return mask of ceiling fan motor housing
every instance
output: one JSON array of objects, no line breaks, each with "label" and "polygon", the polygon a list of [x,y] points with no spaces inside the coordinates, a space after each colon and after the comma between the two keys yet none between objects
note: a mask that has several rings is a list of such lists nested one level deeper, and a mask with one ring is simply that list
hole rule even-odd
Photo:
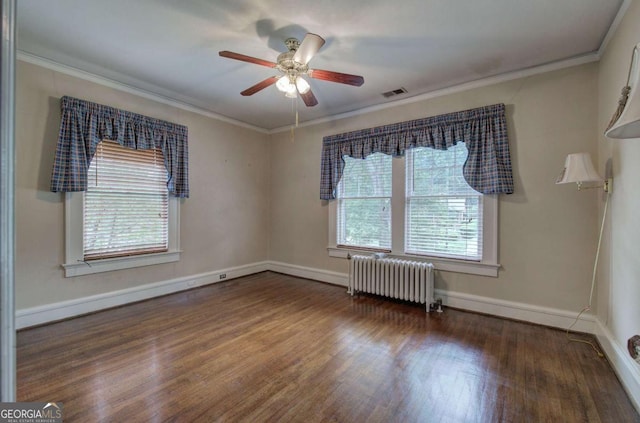
[{"label": "ceiling fan motor housing", "polygon": [[290,79],[294,80],[298,75],[307,73],[309,69],[308,65],[293,60],[296,50],[294,49],[284,53],[280,54],[277,59],[277,64],[276,68],[280,71],[289,76]]}]

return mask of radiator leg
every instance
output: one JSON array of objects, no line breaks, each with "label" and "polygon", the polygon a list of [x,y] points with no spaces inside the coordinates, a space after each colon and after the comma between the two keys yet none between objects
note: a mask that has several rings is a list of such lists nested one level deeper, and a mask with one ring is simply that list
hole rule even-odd
[{"label": "radiator leg", "polygon": [[348,253],[347,252],[347,257],[349,264],[349,273],[348,286],[347,293],[351,295],[352,296],[354,295],[353,284],[353,261],[350,254]]}]

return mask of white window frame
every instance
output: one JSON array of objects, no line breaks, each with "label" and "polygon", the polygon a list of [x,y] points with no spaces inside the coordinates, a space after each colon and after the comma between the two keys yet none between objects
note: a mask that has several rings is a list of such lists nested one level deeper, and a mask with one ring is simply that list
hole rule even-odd
[{"label": "white window frame", "polygon": [[93,260],[89,262],[84,262],[83,241],[84,211],[84,192],[67,192],[65,196],[65,262],[62,266],[66,277],[70,277],[138,267],[180,261],[179,221],[180,199],[169,195],[168,212],[168,251],[164,252]]},{"label": "white window frame", "polygon": [[[498,262],[498,212],[499,204],[498,195],[483,195],[483,245],[482,260],[477,261],[408,254],[404,252],[405,222],[405,157],[395,157],[393,161],[392,180],[392,250],[390,256],[433,263],[437,270],[493,277],[497,277],[500,266]],[[330,200],[328,206],[328,221],[329,225],[327,250],[330,257],[343,258],[348,258],[349,254],[366,253],[371,249],[360,249],[352,247],[338,247],[336,242],[337,236],[337,200]]]}]

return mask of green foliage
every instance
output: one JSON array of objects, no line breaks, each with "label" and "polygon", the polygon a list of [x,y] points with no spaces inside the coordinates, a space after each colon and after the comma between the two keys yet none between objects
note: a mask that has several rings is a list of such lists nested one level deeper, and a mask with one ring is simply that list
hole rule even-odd
[{"label": "green foliage", "polygon": [[390,248],[391,238],[391,204],[389,198],[383,199],[351,199],[341,200],[342,204],[342,210],[344,214],[344,233],[340,243],[347,245],[351,245],[375,248]]}]

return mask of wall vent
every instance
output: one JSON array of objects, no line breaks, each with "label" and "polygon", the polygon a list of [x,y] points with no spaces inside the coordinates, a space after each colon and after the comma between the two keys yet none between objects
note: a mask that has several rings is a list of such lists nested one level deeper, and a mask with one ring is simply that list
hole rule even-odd
[{"label": "wall vent", "polygon": [[398,95],[407,93],[407,91],[404,87],[400,87],[400,88],[386,92],[385,92],[381,94],[386,98],[387,98]]}]

